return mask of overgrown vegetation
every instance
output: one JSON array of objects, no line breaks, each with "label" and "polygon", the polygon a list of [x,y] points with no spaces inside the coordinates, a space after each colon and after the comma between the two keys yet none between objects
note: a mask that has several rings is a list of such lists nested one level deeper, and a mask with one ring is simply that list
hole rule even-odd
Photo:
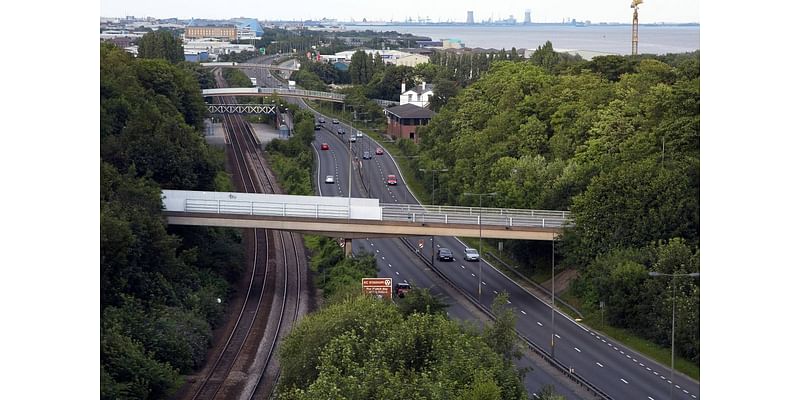
[{"label": "overgrown vegetation", "polygon": [[[416,172],[418,168],[434,169],[449,168],[447,178],[439,181],[437,202],[462,205],[477,205],[477,198],[462,195],[466,192],[499,192],[489,205],[497,208],[570,209],[577,225],[566,232],[557,252],[562,266],[576,267],[582,273],[572,290],[583,300],[584,313],[599,314],[599,304],[603,301],[606,313],[617,313],[610,322],[663,345],[669,342],[672,280],[648,277],[648,270],[668,273],[697,272],[699,248],[699,53],[653,57],[597,57],[591,61],[576,61],[552,56],[549,45],[539,49],[532,61],[496,61],[482,78],[463,90],[442,109],[423,132],[418,157],[410,160],[411,171],[430,188],[430,177]],[[699,364],[699,282],[682,277],[676,281],[679,306],[676,340],[678,354]],[[538,258],[549,257],[549,251],[533,244],[505,242],[520,262],[533,265]],[[661,251],[676,254],[672,263],[658,262]]]},{"label": "overgrown vegetation", "polygon": [[100,283],[101,325],[100,394],[102,399],[157,399],[169,397],[181,383],[180,374],[186,374],[202,365],[213,327],[220,323],[231,282],[236,280],[242,267],[241,239],[237,231],[214,228],[168,228],[161,214],[161,189],[214,190],[231,185],[222,169],[223,155],[205,145],[201,132],[205,110],[197,78],[207,76],[185,63],[171,64],[163,59],[135,59],[125,52],[110,45],[101,45],[100,84],[100,184]]}]

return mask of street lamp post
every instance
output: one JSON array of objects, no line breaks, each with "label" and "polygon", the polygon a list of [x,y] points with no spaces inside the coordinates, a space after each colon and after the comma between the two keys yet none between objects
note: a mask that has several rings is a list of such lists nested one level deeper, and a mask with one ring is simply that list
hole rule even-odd
[{"label": "street lamp post", "polygon": [[672,295],[672,316],[671,339],[671,354],[670,399],[674,399],[674,386],[675,388],[674,374],[675,342],[674,344],[675,326],[676,302],[676,289],[675,278],[680,277],[699,277],[701,273],[694,273],[674,274],[662,273],[654,271],[650,271],[648,276],[656,277],[663,276],[672,277],[673,282]]},{"label": "street lamp post", "polygon": [[[432,199],[431,201],[432,205],[435,205],[435,193],[436,173],[446,172],[450,170],[446,168],[444,169],[419,169],[419,171],[424,172],[429,172],[433,173],[432,184]],[[433,234],[431,237],[431,264],[434,265],[435,263],[435,237]]]},{"label": "street lamp post", "polygon": [[464,195],[471,196],[479,196],[479,256],[478,263],[479,267],[478,288],[478,301],[480,302],[482,291],[482,253],[482,196],[495,196],[499,193],[495,192],[491,192],[489,193],[464,193]]}]

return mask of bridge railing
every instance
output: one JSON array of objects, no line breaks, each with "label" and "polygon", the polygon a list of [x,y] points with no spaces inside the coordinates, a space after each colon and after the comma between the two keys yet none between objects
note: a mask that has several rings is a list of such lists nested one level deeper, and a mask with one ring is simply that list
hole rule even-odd
[{"label": "bridge railing", "polygon": [[406,221],[422,223],[462,224],[528,227],[559,228],[573,225],[568,211],[506,209],[448,206],[403,205],[389,204],[381,204],[383,220]]},{"label": "bridge railing", "polygon": [[236,200],[218,200],[196,199],[186,199],[185,212],[229,214],[258,215],[292,217],[319,218],[330,218],[345,219],[349,217],[348,207],[344,206],[316,204],[277,203]]}]

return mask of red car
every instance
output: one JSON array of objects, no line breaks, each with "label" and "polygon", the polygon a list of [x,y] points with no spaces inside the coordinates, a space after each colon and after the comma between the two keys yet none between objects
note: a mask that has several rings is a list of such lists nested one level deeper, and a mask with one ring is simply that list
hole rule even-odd
[{"label": "red car", "polygon": [[320,148],[322,149],[320,150],[329,150],[329,146],[328,143],[322,143]]},{"label": "red car", "polygon": [[384,150],[381,148],[376,148],[375,153],[376,155],[380,155],[384,154]]},{"label": "red car", "polygon": [[387,185],[397,185],[397,179],[395,175],[388,175],[386,181]]}]

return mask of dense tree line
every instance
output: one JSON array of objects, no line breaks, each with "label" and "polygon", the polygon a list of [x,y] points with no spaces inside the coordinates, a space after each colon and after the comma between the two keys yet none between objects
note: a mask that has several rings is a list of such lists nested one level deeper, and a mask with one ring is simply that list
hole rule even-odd
[{"label": "dense tree line", "polygon": [[183,47],[179,39],[177,39],[174,32],[170,30],[163,29],[161,30],[148,32],[139,39],[138,46],[138,57],[145,59],[163,59],[173,63],[184,61],[184,54]]},{"label": "dense tree line", "polygon": [[[564,265],[578,268],[582,274],[574,288],[588,309],[597,311],[600,300],[606,304],[612,325],[632,330],[663,345],[669,338],[669,315],[662,307],[671,300],[671,280],[648,278],[647,270],[696,272],[700,266],[694,259],[699,252],[699,146],[699,53],[658,57],[644,56],[635,57],[607,56],[584,62],[553,56],[550,45],[539,48],[531,61],[494,61],[486,72],[480,72],[481,78],[463,89],[442,108],[423,132],[415,168],[447,168],[451,171],[439,183],[442,202],[461,205],[477,205],[478,198],[462,195],[466,192],[498,192],[489,205],[495,207],[571,210],[576,226],[566,232],[559,249]],[[689,302],[678,323],[684,333],[679,342],[679,353],[699,363],[699,327],[689,305],[699,303],[699,281],[680,280],[679,300]],[[510,246],[523,263],[536,256],[535,244],[517,243]],[[678,260],[666,266],[658,255],[667,251]],[[631,289],[646,281],[647,289]]]},{"label": "dense tree line", "polygon": [[202,137],[202,122],[206,112],[197,81],[209,78],[205,73],[185,63],[173,64],[163,58],[137,59],[111,45],[101,45],[100,82],[100,224],[101,231],[100,248],[101,316],[100,353],[101,399],[155,399],[168,397],[181,383],[180,374],[189,373],[203,364],[213,327],[219,323],[225,306],[217,300],[227,299],[231,281],[237,279],[242,263],[241,239],[236,231],[212,228],[168,228],[161,214],[161,189],[215,190],[228,188],[229,181],[222,169],[222,153],[208,148]]}]

